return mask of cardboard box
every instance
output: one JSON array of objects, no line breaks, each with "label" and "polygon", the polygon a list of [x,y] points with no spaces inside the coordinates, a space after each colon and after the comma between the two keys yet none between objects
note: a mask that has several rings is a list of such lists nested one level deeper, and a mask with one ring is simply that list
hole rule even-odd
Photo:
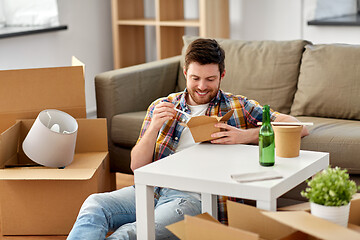
[{"label": "cardboard box", "polygon": [[225,122],[229,120],[232,115],[234,111],[235,110],[232,110],[228,112],[222,117],[212,116],[213,117],[205,116],[199,116],[190,118],[190,120],[185,124],[181,123],[181,126],[182,125],[189,128],[192,135],[196,143],[201,142],[210,141],[216,139],[216,138],[211,137],[211,134],[222,131],[223,130],[214,126],[214,125],[219,122]]},{"label": "cardboard box", "polygon": [[187,215],[183,221],[167,226],[168,229],[181,239],[217,239],[272,240],[324,239],[326,240],[353,239],[360,239],[360,199],[358,198],[352,200],[350,211],[349,224],[348,228],[343,227],[325,220],[316,217],[305,211],[292,211],[270,212],[264,211],[251,206],[229,201],[227,203],[229,226],[224,225],[218,222],[207,214],[200,215],[193,217]]},{"label": "cardboard box", "polygon": [[109,191],[115,189],[115,181],[114,174],[110,173],[108,153],[106,119],[78,119],[78,132],[74,160],[71,164],[64,169],[41,167],[32,167],[4,168],[6,164],[31,163],[22,150],[22,142],[35,120],[20,120],[0,135],[0,181],[0,200],[2,231],[3,235],[65,235],[69,233],[75,221],[80,208],[85,199],[92,193]]},{"label": "cardboard box", "polygon": [[230,240],[236,240],[240,239],[245,240],[254,240],[258,239],[258,234],[256,234],[239,229],[230,227],[223,225],[207,213],[202,214],[194,217],[187,215],[186,214],[184,220],[170,225],[166,227],[168,229],[177,236],[180,240],[198,240],[202,239],[211,240],[225,239]]},{"label": "cardboard box", "polygon": [[0,71],[0,167],[0,199],[2,234],[7,235],[51,235],[68,234],[77,215],[80,207],[86,197],[93,192],[101,192],[114,189],[114,176],[109,171],[106,123],[104,119],[96,120],[78,119],[79,127],[77,138],[76,153],[72,164],[64,169],[34,168],[23,168],[3,169],[6,164],[33,163],[24,154],[21,148],[21,143],[34,120],[30,121],[26,120],[15,123],[17,119],[35,119],[40,111],[47,109],[57,109],[68,113],[76,118],[86,118],[84,66],[80,61],[73,57],[72,66],[30,69],[4,70]]},{"label": "cardboard box", "polygon": [[57,109],[68,113],[76,118],[86,118],[85,89],[84,72],[84,68],[82,63],[73,57],[73,66],[65,67],[44,68],[32,69],[0,70],[0,132],[2,132],[11,126],[18,119],[35,119],[40,111],[47,109]]}]

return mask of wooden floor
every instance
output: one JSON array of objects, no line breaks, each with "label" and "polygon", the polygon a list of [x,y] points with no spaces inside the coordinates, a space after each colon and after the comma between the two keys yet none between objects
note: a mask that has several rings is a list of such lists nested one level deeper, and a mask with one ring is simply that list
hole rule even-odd
[{"label": "wooden floor", "polygon": [[[67,236],[2,236],[1,229],[0,230],[0,239],[3,240],[65,240]],[[116,173],[116,188],[119,189],[124,187],[133,185],[134,182],[133,175],[123,174],[119,173]],[[1,228],[1,224],[0,226]]]}]

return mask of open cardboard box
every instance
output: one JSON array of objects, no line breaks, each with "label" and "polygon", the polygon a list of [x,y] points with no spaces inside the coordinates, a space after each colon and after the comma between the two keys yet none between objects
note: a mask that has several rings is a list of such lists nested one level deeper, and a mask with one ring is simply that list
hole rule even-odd
[{"label": "open cardboard box", "polygon": [[206,213],[194,217],[188,216],[182,221],[166,227],[182,240],[199,239],[217,239],[268,240],[323,239],[327,240],[352,239],[360,239],[360,199],[358,198],[352,200],[350,212],[349,223],[348,228],[343,227],[316,217],[305,211],[291,211],[269,212],[250,206],[230,201],[227,202],[229,227],[218,222]]},{"label": "open cardboard box", "polygon": [[18,119],[35,119],[40,111],[47,109],[57,109],[68,113],[76,118],[86,118],[85,88],[84,73],[84,65],[73,56],[72,62],[73,66],[63,67],[28,69],[4,70],[0,70],[0,132],[2,132],[11,126]]},{"label": "open cardboard box", "polygon": [[234,111],[235,110],[231,110],[221,117],[215,116],[201,116],[191,117],[189,121],[185,124],[186,123],[181,123],[181,126],[182,125],[189,128],[194,140],[196,143],[201,142],[210,141],[216,139],[216,138],[211,137],[211,134],[222,131],[223,130],[214,126],[214,125],[219,122],[225,122],[229,120],[232,115]]},{"label": "open cardboard box", "polygon": [[0,189],[0,200],[2,231],[3,235],[64,235],[68,234],[75,221],[81,206],[85,199],[92,193],[110,191],[114,189],[115,181],[114,174],[110,173],[107,140],[106,119],[77,119],[78,125],[78,132],[74,160],[70,165],[63,169],[43,167],[29,167],[3,168],[8,164],[24,164],[33,162],[22,151],[22,143],[35,120],[20,120],[0,135]]},{"label": "open cardboard box", "polygon": [[[4,169],[5,165],[31,163],[33,162],[24,155],[21,146],[22,142],[35,119],[40,112],[45,109],[57,109],[68,113],[76,118],[86,118],[84,65],[73,56],[73,66],[30,69],[4,70],[0,71],[0,188],[0,221],[3,235],[63,235],[68,234],[75,220],[81,206],[86,197],[92,193],[111,190],[115,188],[115,176],[109,172],[106,119],[78,119],[78,130],[76,150],[73,163],[64,169],[54,169],[42,167],[28,168],[10,168]],[[17,119],[31,119],[16,122]]]}]

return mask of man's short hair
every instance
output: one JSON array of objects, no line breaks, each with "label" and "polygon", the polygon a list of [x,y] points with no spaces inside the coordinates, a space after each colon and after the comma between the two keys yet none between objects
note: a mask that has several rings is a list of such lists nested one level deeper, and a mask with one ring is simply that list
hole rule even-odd
[{"label": "man's short hair", "polygon": [[225,53],[216,40],[212,39],[206,39],[200,38],[193,41],[188,47],[186,51],[185,58],[185,68],[187,72],[189,66],[191,62],[196,62],[202,65],[209,64],[218,64],[220,73],[220,76],[224,72],[225,66]]}]

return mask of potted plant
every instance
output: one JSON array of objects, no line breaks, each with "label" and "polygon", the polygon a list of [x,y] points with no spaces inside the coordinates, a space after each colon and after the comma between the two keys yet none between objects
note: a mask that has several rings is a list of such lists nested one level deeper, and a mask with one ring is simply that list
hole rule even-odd
[{"label": "potted plant", "polygon": [[349,176],[346,169],[340,169],[339,167],[331,168],[330,167],[315,175],[311,180],[307,180],[308,187],[304,191],[300,192],[302,196],[308,198],[310,202],[311,214],[320,217],[338,224],[347,227],[350,207],[350,203],[352,196],[356,193],[358,188],[355,182],[349,179]]}]

